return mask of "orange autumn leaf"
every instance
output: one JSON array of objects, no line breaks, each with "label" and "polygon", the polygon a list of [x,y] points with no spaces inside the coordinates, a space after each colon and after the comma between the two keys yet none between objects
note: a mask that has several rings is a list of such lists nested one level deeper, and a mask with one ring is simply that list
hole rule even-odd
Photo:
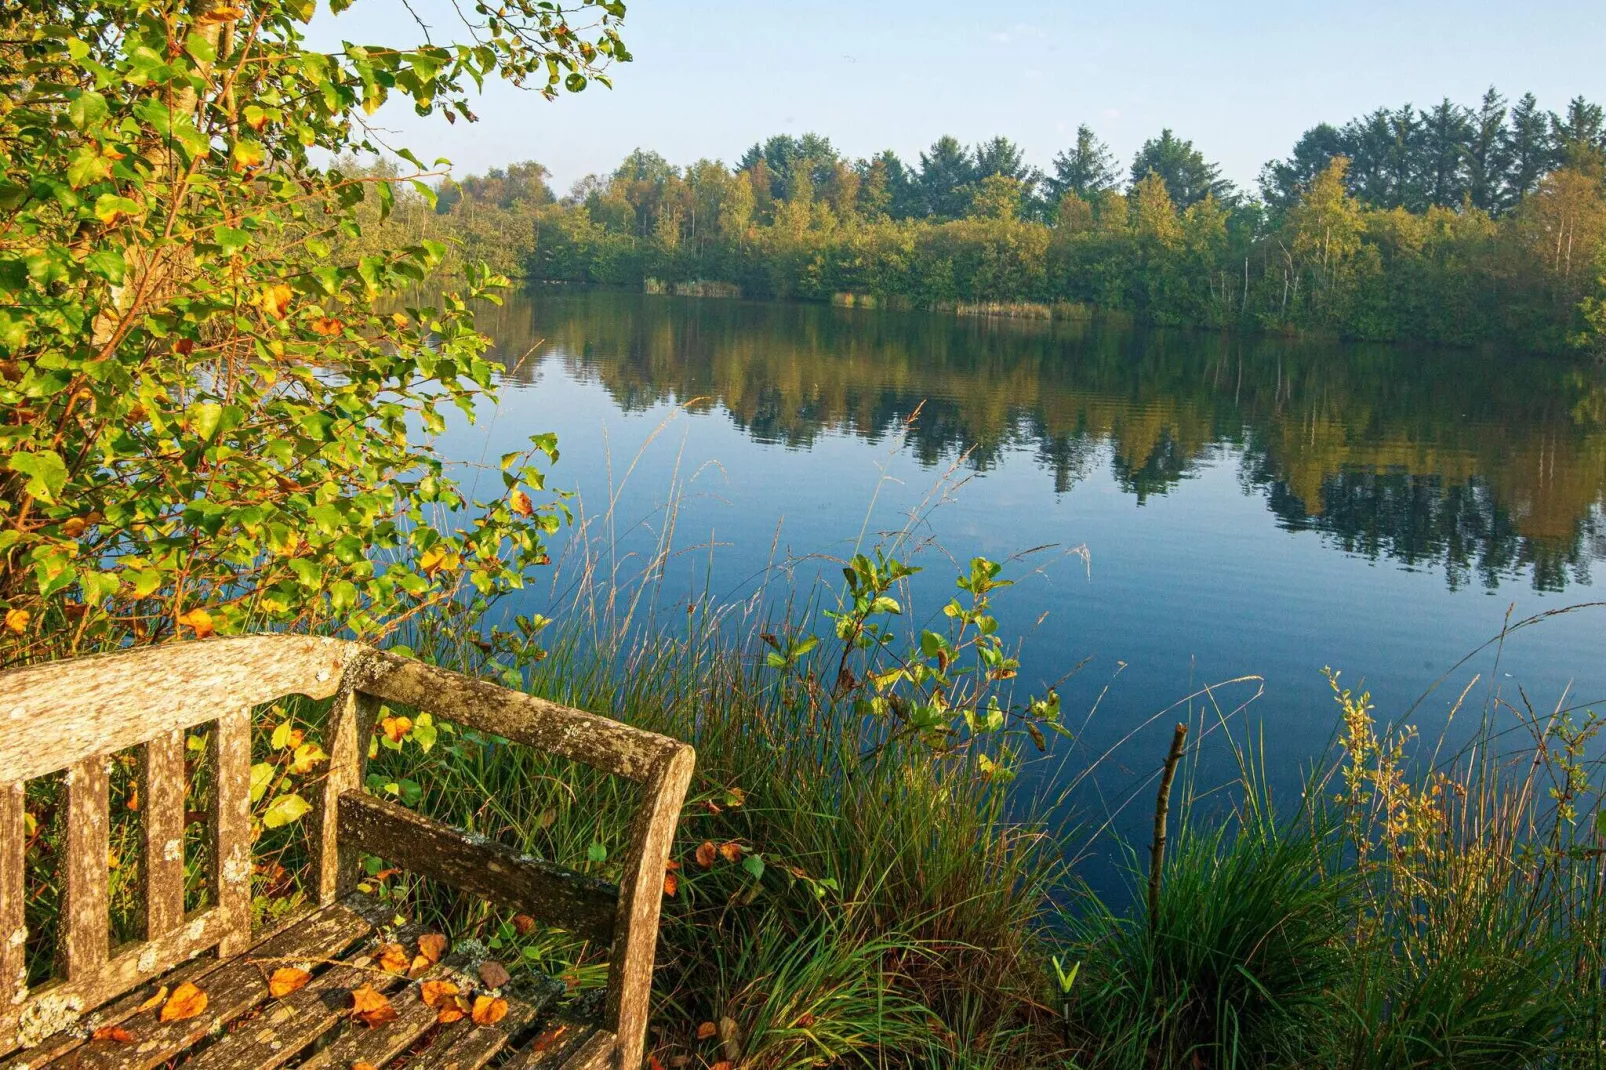
[{"label": "orange autumn leaf", "polygon": [[711,1065],[710,1070],[734,1070],[734,1065],[732,1061],[728,1060],[721,1060]]},{"label": "orange autumn leaf", "polygon": [[460,989],[454,982],[443,980],[427,980],[420,985],[420,998],[428,1007],[439,1008],[450,1002],[451,998],[459,993]]},{"label": "orange autumn leaf", "polygon": [[711,1021],[707,1021],[700,1024],[697,1029],[696,1034],[698,1040],[706,1040],[715,1036],[717,1032],[717,1026]]},{"label": "orange autumn leaf", "polygon": [[743,853],[743,849],[739,843],[732,841],[721,845],[719,849],[719,853],[726,861],[734,863],[741,860]]},{"label": "orange autumn leaf", "polygon": [[337,337],[343,332],[344,324],[340,319],[324,316],[313,320],[311,326],[314,333],[327,338]]},{"label": "orange autumn leaf", "polygon": [[174,990],[160,1011],[159,1020],[163,1022],[186,1020],[197,1016],[204,1012],[208,1003],[208,995],[191,982],[184,982]]},{"label": "orange autumn leaf", "polygon": [[531,1046],[534,1053],[539,1053],[545,1051],[558,1041],[568,1030],[568,1026],[560,1025],[540,1033]]},{"label": "orange autumn leaf", "polygon": [[717,849],[711,841],[705,841],[695,850],[695,859],[698,865],[705,869],[710,868],[714,865],[718,854]]},{"label": "orange autumn leaf", "polygon": [[381,719],[381,727],[386,737],[393,743],[400,743],[410,731],[413,725],[412,720],[405,716],[391,716]]},{"label": "orange autumn leaf", "polygon": [[258,296],[258,304],[264,312],[276,319],[283,318],[293,297],[293,292],[289,286],[282,283],[276,283],[262,288]]},{"label": "orange autumn leaf", "polygon": [[472,1021],[477,1025],[493,1025],[499,1022],[506,1016],[508,1009],[508,1002],[504,999],[483,995],[474,998],[471,1014]]},{"label": "orange autumn leaf", "polygon": [[214,634],[214,622],[210,614],[204,609],[197,607],[178,617],[177,623],[192,630],[197,638],[205,638]]},{"label": "orange autumn leaf", "polygon": [[411,961],[404,947],[398,943],[388,943],[379,948],[378,955],[378,963],[380,968],[386,972],[399,974],[407,972]]},{"label": "orange autumn leaf", "polygon": [[817,1018],[812,1012],[805,1012],[800,1015],[795,1024],[795,1028],[809,1029],[817,1023]]},{"label": "orange autumn leaf", "polygon": [[71,517],[64,522],[63,527],[63,533],[70,538],[79,538],[87,528],[87,522],[81,517]]},{"label": "orange autumn leaf", "polygon": [[449,1024],[467,1017],[469,1005],[465,997],[458,995],[447,998],[438,1009],[437,1024]]},{"label": "orange autumn leaf", "polygon": [[372,1063],[359,1060],[351,1063],[351,1070],[378,1070]]},{"label": "orange autumn leaf", "polygon": [[516,932],[522,936],[528,936],[536,929],[537,923],[534,918],[526,914],[516,914],[512,920]]},{"label": "orange autumn leaf", "polygon": [[654,1054],[649,1053],[648,1060],[648,1070],[664,1070],[663,1065]]},{"label": "orange autumn leaf", "polygon": [[515,513],[525,517],[531,517],[534,512],[533,502],[527,493],[515,488],[510,495],[510,506]]},{"label": "orange autumn leaf", "polygon": [[665,875],[663,883],[663,894],[668,897],[674,897],[678,889],[678,880],[675,874],[671,873]]},{"label": "orange autumn leaf", "polygon": [[[437,933],[428,933],[420,937],[418,941],[418,950],[420,954],[428,958],[431,963],[439,962],[447,947],[447,939],[444,935]],[[410,721],[406,727],[411,728]]]},{"label": "orange autumn leaf", "polygon": [[4,621],[6,629],[16,634],[21,634],[26,631],[31,615],[29,611],[17,608],[6,610]]},{"label": "orange autumn leaf", "polygon": [[91,1040],[100,1041],[108,1041],[118,1043],[130,1043],[134,1041],[134,1035],[124,1028],[116,1025],[107,1025],[94,1030]]},{"label": "orange autumn leaf", "polygon": [[370,985],[366,984],[352,991],[353,1005],[351,1009],[352,1017],[371,1027],[391,1021],[397,1017],[397,1013],[386,996],[377,991]]},{"label": "orange autumn leaf", "polygon": [[136,1009],[135,1014],[143,1013],[154,1009],[164,1003],[169,993],[169,987],[163,984],[154,994],[139,1005]]},{"label": "orange autumn leaf", "polygon": [[415,978],[420,976],[429,970],[433,963],[427,956],[421,954],[414,957],[407,972],[408,977]]},{"label": "orange autumn leaf", "polygon": [[302,988],[311,980],[311,975],[307,970],[291,967],[282,967],[273,971],[269,979],[269,993],[274,998],[281,998]]},{"label": "orange autumn leaf", "polygon": [[245,13],[243,8],[235,6],[221,6],[201,14],[197,21],[202,24],[214,24],[234,21],[243,17]]}]

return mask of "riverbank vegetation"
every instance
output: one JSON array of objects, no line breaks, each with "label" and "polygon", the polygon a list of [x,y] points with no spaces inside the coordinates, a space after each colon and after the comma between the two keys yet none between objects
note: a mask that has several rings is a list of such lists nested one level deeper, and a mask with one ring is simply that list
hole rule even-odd
[{"label": "riverbank vegetation", "polygon": [[[1268,798],[1258,774],[1265,757],[1242,745],[1236,785],[1204,785],[1184,766],[1174,797],[1170,847],[1132,865],[1134,896],[1097,901],[1078,879],[1076,825],[1034,786],[1040,756],[1078,757],[1052,688],[1029,693],[989,608],[1013,577],[991,561],[968,561],[930,628],[914,628],[903,545],[868,546],[844,563],[843,584],[781,619],[738,620],[716,604],[694,605],[675,630],[648,629],[616,610],[634,595],[590,584],[544,619],[495,617],[498,599],[546,568],[568,504],[544,482],[559,453],[548,435],[466,474],[429,448],[451,407],[467,418],[494,399],[495,370],[469,311],[502,281],[481,266],[426,305],[408,297],[452,252],[433,237],[395,243],[386,216],[429,203],[434,187],[318,166],[337,154],[380,155],[363,119],[388,95],[468,119],[467,85],[498,75],[556,93],[582,89],[625,58],[616,3],[582,3],[576,12],[529,0],[465,12],[471,46],[309,52],[300,37],[314,7],[294,0],[174,8],[142,0],[110,0],[91,9],[27,1],[0,12],[0,295],[0,668],[149,643],[275,628],[349,635],[676,734],[699,747],[698,773],[663,889],[667,905],[651,1065],[672,1067],[939,1066],[1596,1065],[1602,1048],[1603,830],[1591,717],[1565,708],[1545,717],[1491,696],[1478,746],[1412,770],[1413,738],[1338,685],[1339,749],[1301,800]],[[413,711],[388,710],[367,787],[605,878],[624,834],[619,801],[584,776]],[[253,752],[254,908],[263,919],[299,904],[292,868],[325,756],[318,709],[291,704],[258,711]],[[503,954],[561,975],[574,999],[595,988],[596,954],[513,916],[472,912],[369,861],[369,888]],[[27,784],[28,946],[34,981],[49,974],[65,816],[52,782]],[[134,761],[113,755],[113,910],[128,911],[138,882]],[[986,179],[987,213],[972,219],[870,225],[1053,235],[1018,213],[1015,186]],[[1124,237],[1139,251],[1166,248],[1168,186],[1143,175]],[[830,221],[797,170],[763,226],[808,238]],[[1210,703],[1189,712],[1194,736],[1242,731]],[[1225,190],[1208,190],[1187,212],[1221,214]],[[193,810],[206,811],[204,761],[195,762]],[[1491,746],[1512,723],[1528,734],[1523,748]],[[386,242],[364,251],[367,212]]]},{"label": "riverbank vegetation", "polygon": [[464,256],[531,279],[630,286],[722,283],[750,296],[853,301],[918,307],[1009,306],[1035,314],[1086,315],[1089,308],[1126,313],[1148,323],[1534,349],[1599,351],[1606,318],[1601,253],[1606,237],[1606,133],[1601,107],[1578,97],[1560,114],[1545,113],[1530,94],[1511,106],[1492,88],[1477,107],[1385,108],[1337,128],[1323,124],[1305,133],[1287,159],[1268,164],[1255,191],[1235,190],[1194,144],[1167,130],[1145,143],[1125,170],[1086,126],[1046,172],[1027,165],[1019,147],[1002,137],[967,146],[943,136],[911,164],[890,151],[852,161],[820,135],[776,136],[754,146],[733,165],[706,159],[678,167],[651,150],[636,150],[609,174],[588,176],[559,198],[539,163],[515,164],[444,187],[432,208],[418,200],[393,218],[397,234],[459,240]]}]

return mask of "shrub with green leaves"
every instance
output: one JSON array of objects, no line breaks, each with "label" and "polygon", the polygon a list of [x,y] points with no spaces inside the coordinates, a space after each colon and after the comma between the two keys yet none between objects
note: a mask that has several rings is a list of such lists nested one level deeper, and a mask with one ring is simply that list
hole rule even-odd
[{"label": "shrub with green leaves", "polygon": [[[427,307],[405,300],[447,251],[433,241],[343,261],[333,251],[358,228],[356,207],[371,197],[383,215],[396,198],[392,180],[350,177],[317,161],[382,152],[366,118],[390,96],[408,99],[419,113],[471,119],[467,93],[495,75],[553,96],[605,78],[610,63],[630,59],[617,33],[622,3],[581,0],[569,8],[533,0],[459,6],[469,44],[311,51],[302,42],[314,0],[255,0],[247,5],[121,0],[89,5],[25,0],[0,11],[0,415],[0,665],[216,630],[342,627],[369,639],[444,601],[482,606],[546,559],[541,536],[557,527],[561,502],[531,500],[557,450],[549,435],[504,458],[496,496],[472,501],[417,434],[441,429],[448,408],[471,412],[493,381],[486,339],[473,330],[469,308],[503,281],[482,268]],[[407,150],[396,150],[418,192],[431,197],[427,169]]]}]

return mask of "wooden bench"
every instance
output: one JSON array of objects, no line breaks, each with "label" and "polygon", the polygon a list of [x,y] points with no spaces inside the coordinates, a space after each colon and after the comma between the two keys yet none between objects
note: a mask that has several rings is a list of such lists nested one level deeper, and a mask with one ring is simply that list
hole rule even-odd
[{"label": "wooden bench", "polygon": [[[196,1070],[350,1069],[391,1063],[470,1070],[493,1063],[511,1070],[556,1066],[638,1069],[642,1063],[666,861],[694,761],[693,749],[678,741],[347,641],[297,636],[256,636],[191,642],[16,669],[0,675],[0,1070],[144,1070],[181,1060]],[[640,783],[642,790],[618,887],[428,820],[363,790],[367,741],[381,701],[404,705]],[[420,932],[394,929],[392,914],[357,889],[364,854],[612,947],[605,1002],[591,1018],[554,1016],[558,985],[492,986],[460,952],[429,963],[423,979],[387,975],[373,964],[384,943],[417,941]],[[252,709],[290,695],[332,700],[323,741],[330,762],[309,823],[316,904],[289,923],[252,933],[250,784]],[[65,838],[55,978],[29,989],[25,916],[26,782],[64,771]],[[108,759],[138,747],[144,939],[110,947]],[[186,735],[207,724],[213,783],[207,906],[185,913]],[[503,993],[508,1013],[499,1022],[442,1021],[421,983],[431,978]],[[162,1022],[151,996],[187,981],[208,994],[207,1008],[196,1016]],[[388,996],[395,1018],[375,1025],[354,1021],[352,991],[369,981]],[[270,966],[301,961],[314,979],[281,999],[269,994]]]}]

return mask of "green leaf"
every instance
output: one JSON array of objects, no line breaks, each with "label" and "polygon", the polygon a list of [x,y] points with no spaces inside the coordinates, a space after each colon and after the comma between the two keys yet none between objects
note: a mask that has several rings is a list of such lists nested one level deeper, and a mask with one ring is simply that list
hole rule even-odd
[{"label": "green leaf", "polygon": [[425,753],[429,752],[437,742],[438,730],[431,715],[427,713],[421,713],[415,721],[409,735]]},{"label": "green leaf", "polygon": [[68,106],[68,117],[73,126],[80,131],[85,131],[91,126],[104,120],[109,113],[106,98],[96,91],[81,91],[72,98]]},{"label": "green leaf", "polygon": [[263,825],[268,828],[278,828],[296,822],[312,810],[311,805],[299,795],[292,793],[286,793],[275,798],[263,816]]},{"label": "green leaf", "polygon": [[765,864],[761,855],[755,853],[747,855],[742,862],[742,868],[756,880],[761,879],[765,871]]},{"label": "green leaf", "polygon": [[608,851],[605,845],[599,842],[593,842],[587,849],[587,858],[590,862],[597,863],[601,863],[605,861],[608,856]]},{"label": "green leaf", "polygon": [[85,268],[115,285],[121,285],[126,277],[126,264],[122,255],[118,250],[110,248],[101,248],[90,254],[85,260]]},{"label": "green leaf", "polygon": [[111,162],[107,159],[93,146],[85,145],[74,150],[68,157],[66,173],[69,184],[74,188],[79,188],[108,177],[111,172]]},{"label": "green leaf", "polygon": [[68,473],[62,458],[53,451],[46,450],[34,452],[13,454],[8,461],[8,469],[28,476],[25,486],[26,492],[33,497],[49,504],[55,504],[66,482]]}]

